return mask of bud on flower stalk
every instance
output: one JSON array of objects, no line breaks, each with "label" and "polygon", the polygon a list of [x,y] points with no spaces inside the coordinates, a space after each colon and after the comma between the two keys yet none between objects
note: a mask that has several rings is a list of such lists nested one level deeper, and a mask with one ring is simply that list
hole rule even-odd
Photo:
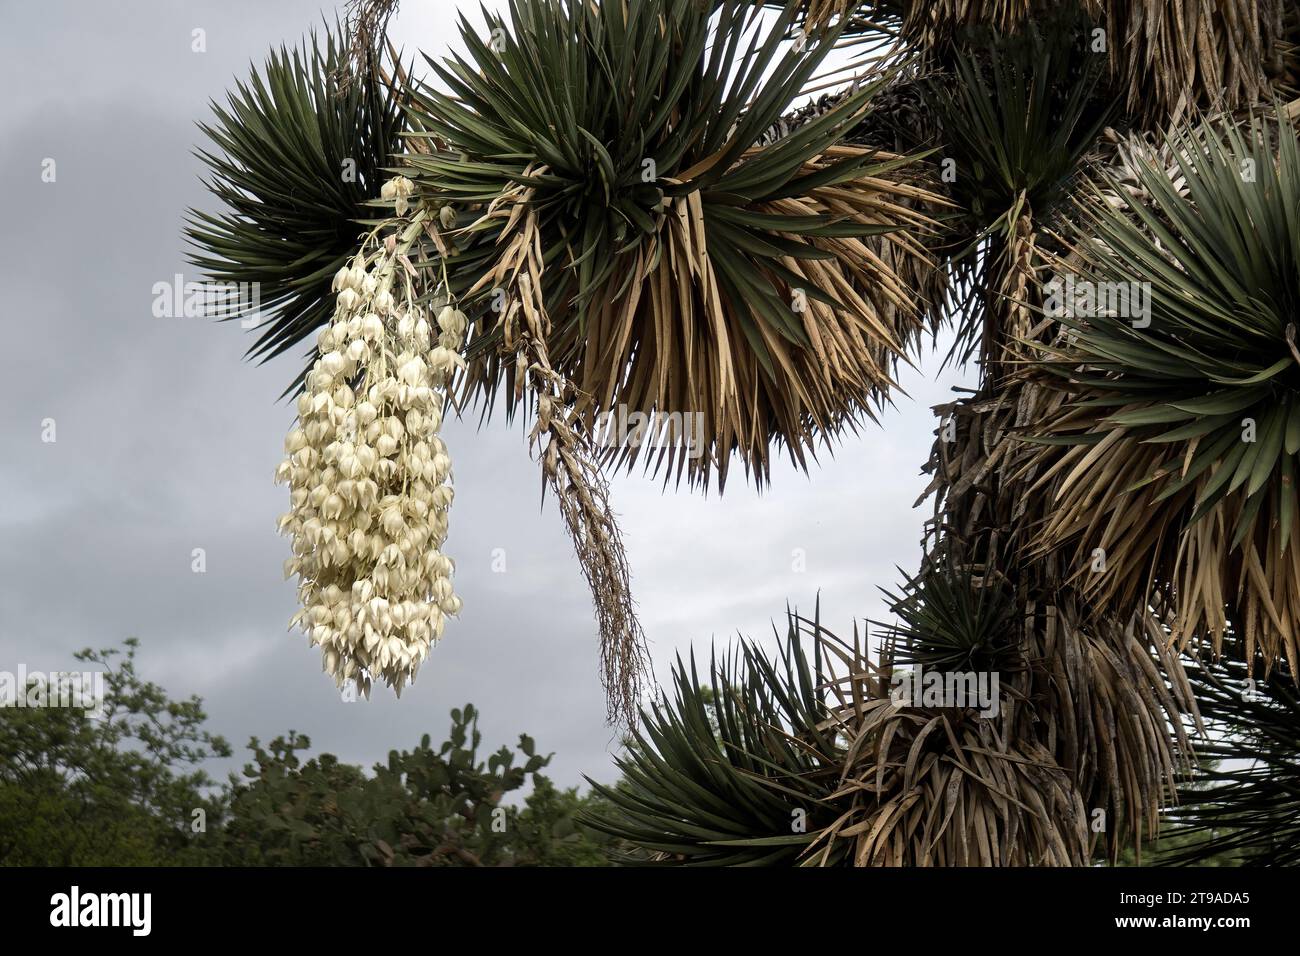
[{"label": "bud on flower stalk", "polygon": [[300,609],[292,620],[322,652],[324,668],[340,684],[355,680],[367,694],[371,678],[380,678],[398,691],[413,680],[430,647],[442,635],[446,616],[458,613],[462,605],[452,588],[453,562],[442,553],[452,496],[450,457],[439,435],[446,385],[458,366],[465,328],[463,314],[439,316],[437,342],[430,342],[431,323],[390,253],[381,253],[368,270],[362,256],[336,276],[337,309],[332,324],[318,337],[319,353],[298,403],[299,422],[285,441],[286,459],[276,471],[277,481],[289,483],[291,510],[280,519],[281,532],[291,537],[293,557],[285,563],[286,575],[298,574]]},{"label": "bud on flower stalk", "polygon": [[404,215],[408,207],[408,199],[414,191],[414,183],[409,179],[401,175],[385,182],[381,188],[381,199],[394,202],[396,215],[400,217]]}]

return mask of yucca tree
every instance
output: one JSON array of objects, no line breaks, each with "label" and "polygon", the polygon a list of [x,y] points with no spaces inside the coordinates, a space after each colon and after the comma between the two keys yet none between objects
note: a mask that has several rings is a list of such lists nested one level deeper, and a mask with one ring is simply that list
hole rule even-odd
[{"label": "yucca tree", "polygon": [[[1296,307],[1300,300],[1300,163],[1290,115],[1300,111],[1300,17],[1283,0],[1084,0],[1074,5],[1024,0],[510,0],[482,34],[462,20],[463,55],[427,59],[425,78],[378,54],[392,0],[357,0],[346,36],[294,61],[282,54],[213,127],[215,188],[227,215],[195,219],[201,264],[216,277],[264,277],[277,291],[259,349],[281,350],[333,323],[324,343],[348,333],[348,305],[328,308],[377,263],[400,279],[412,307],[404,336],[428,308],[457,352],[452,394],[482,412],[532,415],[531,437],[593,593],[611,714],[633,724],[641,695],[643,640],[605,480],[608,467],[635,465],[695,487],[722,486],[733,462],[761,486],[778,451],[807,468],[819,446],[842,440],[894,393],[892,372],[928,330],[955,328],[954,360],[979,367],[976,391],[938,409],[921,569],[891,601],[900,622],[847,644],[796,617],[776,662],[751,645],[711,663],[709,682],[719,724],[710,724],[694,664],[677,666],[674,697],[653,697],[602,825],[659,862],[895,865],[1080,864],[1142,846],[1174,801],[1207,731],[1196,703],[1210,685],[1189,680],[1178,648],[1237,654],[1247,667],[1295,666],[1300,593],[1294,526]],[[900,706],[887,689],[906,667],[999,675],[998,711]],[[618,407],[654,415],[701,415],[707,451],[690,458],[680,427],[609,439],[606,415]],[[1150,314],[1078,313],[1076,290],[1149,289]],[[330,162],[353,155],[397,178],[343,192],[321,180]],[[293,222],[310,224],[319,251],[286,241]],[[329,277],[325,263],[347,263],[350,222],[359,264]],[[285,142],[306,144],[310,162],[283,164]],[[822,74],[834,48],[851,54],[850,70]],[[346,429],[358,375],[339,395]]]}]

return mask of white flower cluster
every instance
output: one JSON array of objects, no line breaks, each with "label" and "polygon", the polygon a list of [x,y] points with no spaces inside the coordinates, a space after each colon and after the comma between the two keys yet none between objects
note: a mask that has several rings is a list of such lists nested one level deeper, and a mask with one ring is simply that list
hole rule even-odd
[{"label": "white flower cluster", "polygon": [[462,608],[452,586],[453,561],[441,553],[452,499],[451,460],[438,432],[442,422],[445,384],[459,366],[466,316],[451,306],[439,311],[436,341],[425,310],[416,304],[408,282],[400,303],[388,287],[401,267],[391,252],[381,253],[368,271],[361,256],[336,274],[337,309],[333,323],[318,335],[319,354],[298,401],[299,422],[285,440],[286,457],[275,478],[289,484],[291,509],[280,521],[281,532],[292,536],[293,557],[285,563],[286,576],[298,574],[301,608],[289,626],[300,626],[322,651],[324,668],[340,686],[351,680],[368,697],[372,676],[401,691],[443,633],[445,618]]}]

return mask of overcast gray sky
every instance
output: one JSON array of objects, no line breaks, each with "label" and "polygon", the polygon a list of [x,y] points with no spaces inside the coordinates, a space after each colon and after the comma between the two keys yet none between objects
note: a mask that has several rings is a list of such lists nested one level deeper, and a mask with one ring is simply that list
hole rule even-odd
[{"label": "overcast gray sky", "polygon": [[[199,2],[52,0],[37,4],[0,0],[0,58],[9,94],[0,100],[0,281],[5,303],[0,368],[8,395],[0,414],[0,670],[70,668],[74,650],[140,637],[142,671],[175,695],[205,698],[211,726],[241,748],[251,734],[268,739],[293,727],[342,759],[369,764],[427,732],[442,740],[450,708],[472,701],[480,710],[486,750],[529,733],[555,757],[549,772],[559,784],[612,779],[616,739],[605,723],[589,597],[556,510],[539,507],[539,478],[520,425],[449,423],[443,432],[455,462],[456,494],[446,551],[458,561],[456,584],[466,606],[400,702],[378,688],[371,702],[343,703],[302,635],[286,631],[296,595],[280,571],[289,546],[274,530],[288,494],[271,480],[293,412],[276,398],[301,365],[300,352],[260,368],[241,360],[252,333],[205,319],[154,318],[152,286],[188,270],[180,231],[187,206],[213,204],[199,180],[197,120],[275,44],[295,42],[335,7],[296,0]],[[934,427],[929,407],[969,380],[929,356],[920,372],[904,372],[897,410],[826,456],[810,476],[779,466],[762,495],[736,480],[723,498],[668,491],[642,475],[617,477],[613,490],[632,566],[634,589],[661,681],[676,653],[747,635],[768,639],[787,602],[809,610],[819,591],[826,625],[847,633],[855,620],[884,614],[876,587],[897,584],[896,564],[913,571],[926,507],[913,509]],[[438,56],[455,34],[450,0],[406,0],[392,32],[402,46]],[[206,573],[191,571],[193,549],[206,552]],[[507,571],[492,573],[492,553],[504,548]],[[206,31],[206,52],[191,51],[195,28]],[[55,420],[57,442],[41,441],[45,419]],[[55,182],[41,181],[45,160],[55,160]],[[794,549],[806,552],[806,571],[793,571]]]}]

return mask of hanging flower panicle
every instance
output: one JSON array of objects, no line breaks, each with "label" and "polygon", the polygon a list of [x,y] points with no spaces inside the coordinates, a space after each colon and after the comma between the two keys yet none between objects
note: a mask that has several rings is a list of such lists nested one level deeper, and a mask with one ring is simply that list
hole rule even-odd
[{"label": "hanging flower panicle", "polygon": [[[292,620],[322,652],[323,667],[340,686],[351,680],[365,697],[376,675],[400,694],[443,632],[446,616],[457,614],[462,606],[452,587],[453,561],[442,553],[452,499],[451,460],[439,434],[449,380],[460,365],[467,318],[451,304],[440,309],[434,322],[418,298],[406,252],[424,226],[425,211],[417,210],[381,245],[372,234],[356,257],[335,275],[336,310],[332,323],[318,334],[318,355],[298,403],[299,421],[285,441],[286,457],[275,476],[290,487],[290,511],[280,519],[280,532],[291,536],[293,555],[285,564],[286,576],[298,574],[301,608]],[[404,208],[410,181],[385,184],[383,197]]]}]

